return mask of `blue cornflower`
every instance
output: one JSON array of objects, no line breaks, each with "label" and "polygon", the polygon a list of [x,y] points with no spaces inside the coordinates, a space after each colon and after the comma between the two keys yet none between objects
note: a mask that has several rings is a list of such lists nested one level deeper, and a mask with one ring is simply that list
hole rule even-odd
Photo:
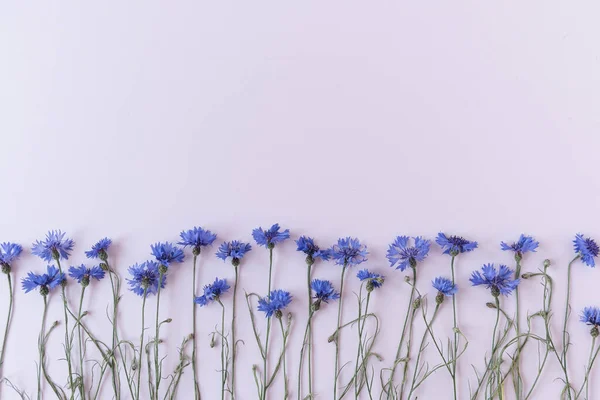
[{"label": "blue cornflower", "polygon": [[410,237],[406,236],[398,236],[394,242],[390,244],[386,256],[392,267],[396,266],[396,269],[403,271],[410,265],[412,268],[416,267],[417,263],[422,261],[427,257],[430,247],[430,241],[419,237],[414,237],[414,246],[408,246]]},{"label": "blue cornflower", "polygon": [[331,256],[337,265],[352,266],[357,265],[368,260],[366,257],[369,254],[366,246],[362,245],[357,238],[346,237],[338,239],[338,243],[333,246],[331,250]]},{"label": "blue cornflower", "polygon": [[437,277],[432,281],[432,285],[437,291],[445,296],[451,296],[457,293],[458,289],[456,285],[449,279],[442,277]]},{"label": "blue cornflower", "polygon": [[273,290],[268,296],[263,298],[259,299],[258,304],[258,311],[264,311],[267,318],[275,315],[277,318],[281,318],[282,314],[282,310],[286,308],[290,304],[292,297],[290,293],[286,291],[280,290]]},{"label": "blue cornflower", "polygon": [[470,281],[473,286],[484,285],[492,291],[492,295],[496,297],[500,294],[508,295],[517,287],[520,282],[520,279],[512,279],[514,275],[514,271],[510,269],[505,265],[500,265],[498,271],[491,262],[490,264],[484,264],[482,268],[482,272],[474,271],[471,276]]},{"label": "blue cornflower", "polygon": [[85,252],[86,257],[91,259],[95,259],[99,258],[105,262],[107,258],[107,249],[112,245],[112,240],[106,237],[105,237],[92,246],[91,250]]},{"label": "blue cornflower", "polygon": [[18,244],[5,242],[5,243],[0,244],[0,264],[4,273],[10,273],[10,264],[17,259],[18,259],[23,250],[22,246]]},{"label": "blue cornflower", "polygon": [[38,287],[41,295],[47,295],[51,289],[53,289],[63,283],[66,279],[65,274],[60,272],[58,268],[48,265],[46,274],[36,274],[32,272],[28,273],[27,277],[22,279],[22,287],[26,294]]},{"label": "blue cornflower", "polygon": [[230,288],[230,287],[227,283],[226,279],[222,279],[216,278],[214,282],[204,287],[204,294],[195,298],[194,302],[200,306],[204,306],[210,303],[210,302],[218,300],[222,294],[226,293]]},{"label": "blue cornflower", "polygon": [[314,242],[313,238],[302,236],[296,240],[297,247],[297,251],[301,251],[307,255],[306,260],[307,264],[312,265],[314,261],[320,258],[325,261],[329,260],[331,256],[331,250],[327,249],[321,250]]},{"label": "blue cornflower", "polygon": [[340,294],[334,290],[335,289],[330,281],[324,280],[314,279],[311,283],[311,287],[314,293],[314,297],[318,302],[322,301],[326,303],[330,300],[336,300],[340,298]]},{"label": "blue cornflower", "polygon": [[264,230],[260,227],[253,230],[252,235],[254,239],[258,245],[263,246],[267,248],[272,248],[278,243],[290,238],[289,229],[284,230],[283,232],[279,232],[280,227],[278,223],[272,225],[270,229]]},{"label": "blue cornflower", "polygon": [[247,252],[251,251],[252,248],[250,244],[235,240],[231,242],[225,242],[220,245],[218,251],[216,252],[216,256],[224,261],[229,257],[231,257],[231,261],[234,266],[238,266],[241,260]]},{"label": "blue cornflower", "polygon": [[443,253],[455,256],[461,253],[465,252],[469,252],[473,250],[478,246],[477,242],[472,242],[462,237],[458,236],[447,236],[443,233],[440,232],[436,238],[436,243],[444,250]]},{"label": "blue cornflower", "polygon": [[[146,262],[129,267],[128,271],[132,275],[132,279],[127,279],[131,291],[138,295],[143,296],[146,289],[146,294],[157,294],[160,276],[158,263],[154,261],[146,261]],[[166,275],[162,275],[161,288],[164,288],[166,283]]]},{"label": "blue cornflower", "polygon": [[181,263],[184,259],[184,254],[183,250],[169,242],[165,242],[163,243],[157,243],[151,246],[152,254],[156,259],[160,265],[160,266],[169,267],[171,263],[176,262]]},{"label": "blue cornflower", "polygon": [[511,244],[508,244],[504,242],[501,242],[501,250],[506,251],[513,251],[516,257],[522,257],[523,254],[527,252],[535,252],[539,245],[539,242],[532,237],[521,234],[518,241]]},{"label": "blue cornflower", "polygon": [[105,277],[105,271],[101,269],[98,265],[91,268],[87,267],[83,264],[77,267],[71,266],[69,269],[69,276],[78,281],[83,286],[88,286],[90,282],[90,278],[94,278],[99,281]]},{"label": "blue cornflower", "polygon": [[357,277],[362,281],[367,280],[367,289],[369,292],[376,288],[380,288],[383,284],[386,278],[382,275],[368,271],[367,269],[363,269],[357,273]]},{"label": "blue cornflower", "polygon": [[585,323],[588,325],[600,326],[600,309],[597,307],[585,307],[580,318],[580,321]]},{"label": "blue cornflower", "polygon": [[32,246],[32,253],[37,256],[46,261],[58,260],[60,258],[67,260],[74,245],[74,241],[68,238],[64,238],[65,234],[59,230],[58,231],[52,230],[47,233],[45,241],[36,241]]},{"label": "blue cornflower", "polygon": [[574,245],[575,253],[580,256],[581,260],[587,265],[591,267],[595,267],[595,262],[594,258],[598,256],[600,249],[597,243],[591,238],[586,238],[581,234],[577,234],[574,240]]},{"label": "blue cornflower", "polygon": [[194,227],[194,228],[180,233],[181,241],[177,243],[185,247],[190,246],[193,250],[193,254],[197,255],[201,253],[201,248],[207,246],[212,245],[216,239],[217,235],[213,233],[209,230],[206,230],[200,227]]}]

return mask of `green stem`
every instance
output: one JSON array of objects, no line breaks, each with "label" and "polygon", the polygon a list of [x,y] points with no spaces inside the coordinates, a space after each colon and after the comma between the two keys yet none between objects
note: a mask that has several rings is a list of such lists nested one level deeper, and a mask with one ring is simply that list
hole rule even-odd
[{"label": "green stem", "polygon": [[422,382],[422,381],[417,384],[417,375],[419,371],[419,364],[421,356],[425,349],[425,341],[427,336],[430,332],[430,328],[434,321],[439,310],[440,304],[436,304],[436,306],[431,319],[429,323],[425,321],[428,328],[424,332],[421,340],[417,357],[413,373],[412,381],[410,390],[408,396],[408,400],[410,400],[413,393]]},{"label": "green stem", "polygon": [[[132,399],[134,398],[134,395],[126,365],[124,359],[120,343],[119,343],[117,327],[119,295],[120,289],[120,281],[118,276],[111,268],[107,261],[103,261],[106,263],[109,277],[111,284],[111,288],[113,296],[112,334],[112,364],[111,362],[113,392],[114,391],[116,400],[120,400],[120,377],[118,373],[117,362],[115,355],[115,351],[118,349],[120,357],[123,361],[124,371]],[[115,275],[113,279],[113,274]]]},{"label": "green stem", "polygon": [[[65,323],[65,356],[67,363],[68,369],[68,373],[69,387],[71,391],[70,399],[74,399],[74,385],[72,369],[71,360],[71,349],[69,337],[69,323],[67,310],[68,306],[66,294],[66,279],[61,286],[61,291],[63,302],[64,313]],[[54,257],[57,263],[58,268],[60,273],[63,273],[60,261],[60,257]]]},{"label": "green stem", "polygon": [[[355,399],[358,399],[362,388],[359,378],[360,374],[361,374],[367,382],[368,380],[366,376],[367,366],[364,353],[363,338],[364,330],[367,318],[362,318],[362,306],[359,301],[358,328],[358,345],[355,369],[355,376],[354,380],[355,392]],[[370,301],[371,291],[367,293],[364,316],[367,316]],[[371,397],[370,389],[369,391],[369,397]]]},{"label": "green stem", "polygon": [[40,331],[39,339],[39,353],[38,370],[37,377],[38,375],[37,390],[37,400],[42,400],[41,374],[42,376],[42,365],[44,361],[45,343],[45,324],[47,316],[47,296],[43,295],[44,304],[43,313]]},{"label": "green stem", "polygon": [[348,265],[344,263],[341,274],[340,292],[340,296],[338,306],[337,327],[334,340],[335,344],[335,358],[334,381],[334,389],[333,387],[334,394],[333,398],[336,399],[337,397],[337,390],[339,358],[339,347],[340,331],[342,316],[343,293],[345,273]]},{"label": "green stem", "polygon": [[198,255],[194,254],[193,259],[193,269],[192,292],[192,303],[194,306],[192,307],[193,311],[193,324],[192,347],[192,367],[194,379],[194,387],[195,399],[199,400],[200,396],[198,380],[196,358],[196,349],[197,351],[196,336],[197,336],[196,329],[197,324],[196,322],[197,316],[197,312],[196,307],[194,302],[196,297],[196,284],[197,280],[196,276],[197,260],[197,256]]},{"label": "green stem", "polygon": [[145,308],[147,296],[147,288],[145,288],[143,294],[143,299],[141,313],[141,326],[140,343],[139,360],[137,364],[137,370],[138,368],[137,377],[136,400],[140,400],[140,386],[142,367],[142,355],[144,351],[144,342],[145,320]]},{"label": "green stem", "polygon": [[600,347],[594,352],[596,337],[593,336],[589,355],[588,364],[586,368],[584,381],[580,389],[577,393],[575,399],[578,399],[585,388],[585,398],[586,400],[589,399],[589,376],[594,363],[599,351],[600,351]]},{"label": "green stem", "polygon": [[[82,337],[81,323],[78,323],[77,330],[78,328],[78,343],[80,362],[80,386],[79,384],[81,399],[85,399],[85,392],[84,369],[84,353],[83,349],[84,349]],[[80,322],[82,317],[82,313],[83,301],[86,288],[85,286],[82,286],[81,294],[79,303],[78,314],[78,321]]]},{"label": "green stem", "polygon": [[0,356],[0,379],[2,379],[2,372],[6,350],[7,338],[8,338],[9,330],[11,324],[13,308],[13,296],[14,298],[11,276],[9,271],[6,275],[7,277],[9,289],[9,300],[8,311],[2,345]]},{"label": "green stem", "polygon": [[[454,400],[457,400],[458,396],[456,380],[457,364],[458,341],[459,339],[458,332],[457,317],[456,294],[452,296],[453,316],[453,326],[454,336],[453,347],[452,368],[452,372],[451,374],[453,382],[453,388]],[[455,264],[455,256],[451,256],[451,270],[452,284],[455,285],[455,272],[454,268]]]},{"label": "green stem", "polygon": [[[499,297],[495,295],[495,303],[497,312],[496,315],[496,319],[493,332],[492,338],[492,342],[490,360],[490,364],[488,365],[494,365],[494,360],[496,356],[496,336],[499,322],[500,314],[500,306]],[[500,390],[497,391],[500,392]]]},{"label": "green stem", "polygon": [[311,307],[308,318],[306,326],[303,340],[303,344],[301,348],[300,354],[300,358],[298,374],[298,385],[297,396],[298,400],[302,400],[306,397],[312,396],[312,392],[311,394],[310,390],[308,395],[302,398],[302,390],[301,386],[302,376],[302,372],[304,353],[305,350],[308,346],[308,337],[312,319],[314,314],[314,312]]},{"label": "green stem", "polygon": [[[305,333],[305,341],[307,342],[308,350],[307,356],[308,372],[308,395],[312,397],[312,333],[312,302],[311,281],[312,263],[309,263],[307,270],[307,278],[308,310],[309,316],[307,324],[307,333]],[[300,396],[300,380],[299,383],[299,391],[298,395]],[[302,358],[301,360],[301,366],[302,364]]]},{"label": "green stem", "polygon": [[225,362],[225,356],[224,352],[225,346],[225,337],[224,328],[225,322],[224,324],[225,318],[225,308],[223,304],[219,298],[217,300],[221,306],[222,310],[221,323],[221,378],[222,382],[221,389],[221,400],[225,399],[226,386],[227,374]]},{"label": "green stem", "polygon": [[156,314],[155,327],[154,355],[155,381],[155,398],[158,399],[159,397],[159,389],[161,378],[161,370],[159,360],[159,341],[160,343],[159,334],[160,336],[159,330],[160,326],[159,319],[160,302],[161,288],[164,276],[164,272],[159,272],[159,278],[157,292]]},{"label": "green stem", "polygon": [[271,292],[272,286],[272,277],[273,257],[273,248],[269,248],[269,270],[268,289],[268,296]]},{"label": "green stem", "polygon": [[563,347],[561,364],[563,364],[563,369],[565,376],[565,383],[567,390],[568,399],[572,399],[571,393],[571,389],[568,374],[568,363],[567,356],[568,348],[567,329],[568,321],[570,313],[570,302],[571,280],[571,268],[574,262],[580,258],[580,255],[578,255],[568,264],[567,275],[567,288],[565,306],[565,310],[563,326],[562,339],[562,343]]},{"label": "green stem", "polygon": [[268,376],[267,371],[267,367],[269,342],[271,323],[271,318],[267,318],[267,326],[265,342],[263,362],[263,384],[261,400],[266,400],[266,396],[268,388],[267,378]]},{"label": "green stem", "polygon": [[[521,331],[520,328],[520,316],[519,293],[519,287],[517,286],[515,290],[515,320],[516,318],[515,324],[516,334],[518,338],[517,345],[517,350],[515,356],[515,361],[513,373],[513,381],[515,392],[515,396],[517,400],[520,400],[522,397],[522,388],[521,390],[522,382],[520,368],[521,339],[520,336]],[[520,279],[521,271],[520,256],[516,255],[515,279]]]},{"label": "green stem", "polygon": [[406,335],[409,322],[409,317],[413,308],[414,295],[416,291],[416,268],[412,267],[413,279],[412,285],[411,292],[408,305],[401,335],[398,345],[393,367],[392,367],[389,379],[387,383],[384,387],[384,390],[387,394],[387,400],[393,398],[393,394],[395,390],[394,386],[394,382],[395,372],[400,360],[401,356],[402,347]]},{"label": "green stem", "polygon": [[287,335],[284,328],[282,320],[282,318],[277,318],[279,321],[280,326],[282,334],[283,345],[282,356],[283,377],[284,379],[284,400],[287,400],[288,396],[288,381],[286,363],[286,353],[287,339]]},{"label": "green stem", "polygon": [[234,266],[235,274],[235,278],[233,291],[232,310],[231,333],[231,342],[233,346],[232,350],[231,367],[231,400],[235,400],[235,384],[236,362],[236,350],[237,346],[236,339],[236,303],[238,283],[239,274],[238,270],[238,266]]}]

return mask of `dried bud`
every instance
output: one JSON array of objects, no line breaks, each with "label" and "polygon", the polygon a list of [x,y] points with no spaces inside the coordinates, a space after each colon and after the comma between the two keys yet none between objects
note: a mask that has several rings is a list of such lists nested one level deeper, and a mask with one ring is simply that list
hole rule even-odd
[{"label": "dried bud", "polygon": [[280,310],[276,310],[274,314],[277,319],[281,319],[283,314],[282,315],[282,311]]},{"label": "dried bud", "polygon": [[461,333],[460,329],[457,327],[453,327],[453,332],[459,334]]},{"label": "dried bud", "polygon": [[530,273],[525,273],[520,276],[524,279],[528,279],[532,277],[532,274]]},{"label": "dried bud", "polygon": [[107,263],[103,262],[99,264],[100,268],[104,271],[107,272],[109,271],[109,267]]},{"label": "dried bud", "polygon": [[214,348],[216,344],[215,339],[215,335],[214,332],[211,336],[210,345],[209,343],[210,348]]},{"label": "dried bud", "polygon": [[337,341],[337,336],[338,338],[337,330],[336,333],[332,334],[328,339],[328,343],[330,343],[336,341]]},{"label": "dried bud", "polygon": [[373,291],[374,289],[374,285],[372,280],[370,279],[369,279],[366,284],[366,289],[369,293]]},{"label": "dried bud", "polygon": [[492,309],[496,309],[496,305],[495,304],[491,302],[487,302],[486,305],[487,307]]},{"label": "dried bud", "polygon": [[138,364],[137,360],[135,357],[132,362],[131,368],[132,370],[133,371],[137,370]]},{"label": "dried bud", "polygon": [[168,318],[162,322],[166,323],[171,323],[172,322],[172,318]]},{"label": "dried bud", "polygon": [[406,281],[404,282],[410,283],[411,281],[411,280],[410,276],[406,275],[408,276],[405,276],[404,280]]}]

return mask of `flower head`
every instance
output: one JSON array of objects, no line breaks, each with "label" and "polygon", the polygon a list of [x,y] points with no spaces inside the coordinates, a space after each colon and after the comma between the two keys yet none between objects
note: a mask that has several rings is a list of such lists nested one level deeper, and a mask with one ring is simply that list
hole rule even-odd
[{"label": "flower head", "polygon": [[10,266],[12,262],[18,259],[23,250],[22,246],[18,244],[5,242],[5,243],[0,244],[0,265],[2,265],[3,273],[6,268],[9,269],[5,272],[10,272]]},{"label": "flower head", "polygon": [[282,314],[282,310],[286,308],[290,304],[292,297],[290,293],[286,291],[280,290],[273,290],[268,296],[263,298],[259,299],[258,304],[258,311],[264,311],[267,318],[275,315],[277,318],[281,318]]},{"label": "flower head", "polygon": [[367,289],[369,292],[376,288],[380,288],[383,284],[386,278],[382,275],[368,271],[367,269],[363,269],[357,273],[357,277],[361,282],[367,280]]},{"label": "flower head", "polygon": [[225,242],[220,245],[218,250],[216,256],[224,261],[230,257],[233,265],[235,266],[239,265],[240,261],[244,256],[247,252],[251,251],[252,248],[250,244],[235,240],[230,242]]},{"label": "flower head", "polygon": [[580,256],[581,260],[587,265],[591,267],[595,267],[595,259],[598,255],[600,251],[598,244],[591,238],[586,238],[581,234],[577,234],[574,240],[574,249],[576,254]]},{"label": "flower head", "polygon": [[596,307],[585,307],[580,318],[580,321],[585,323],[588,325],[600,326],[600,308]]},{"label": "flower head", "polygon": [[436,243],[443,249],[443,253],[455,256],[461,253],[465,252],[469,252],[473,250],[478,246],[477,242],[473,242],[459,236],[448,236],[440,232],[436,238]]},{"label": "flower head", "polygon": [[311,287],[314,293],[314,299],[327,303],[331,300],[336,300],[340,298],[340,294],[334,290],[335,289],[330,281],[324,280],[314,279],[311,283]]},{"label": "flower head", "polygon": [[52,230],[47,233],[45,241],[36,241],[32,246],[32,253],[44,260],[49,262],[53,260],[53,259],[58,260],[59,258],[67,260],[74,245],[74,241],[68,238],[64,238],[65,234],[59,230]]},{"label": "flower head", "polygon": [[[129,289],[139,296],[143,296],[145,294],[156,294],[158,290],[160,276],[158,263],[154,261],[147,261],[140,264],[136,264],[128,268],[128,270],[132,277],[131,279],[127,279],[129,285]],[[163,275],[159,286],[164,289],[166,282],[166,275]]]},{"label": "flower head", "polygon": [[513,251],[517,257],[522,257],[523,253],[530,252],[535,252],[539,245],[539,242],[532,237],[521,234],[518,241],[511,244],[508,244],[504,242],[501,242],[501,250],[506,251]]},{"label": "flower head", "polygon": [[302,236],[296,240],[297,247],[297,251],[300,251],[306,254],[307,256],[306,260],[308,264],[313,264],[315,260],[319,259],[319,258],[325,261],[329,260],[331,256],[331,250],[327,249],[321,250],[314,242],[313,238]]},{"label": "flower head", "polygon": [[86,257],[92,259],[97,259],[99,258],[104,261],[107,259],[107,249],[112,245],[112,240],[106,237],[105,237],[92,246],[91,250],[85,252]]},{"label": "flower head", "polygon": [[457,293],[458,289],[456,285],[449,279],[442,277],[436,277],[432,282],[432,286],[441,293],[445,296],[451,296]]},{"label": "flower head", "polygon": [[470,281],[473,286],[484,285],[492,291],[492,295],[496,297],[500,294],[508,295],[517,287],[520,282],[520,279],[512,279],[514,275],[514,271],[510,269],[505,265],[499,265],[498,271],[491,262],[490,264],[484,264],[482,268],[482,272],[474,271],[471,276]]},{"label": "flower head", "polygon": [[98,265],[91,268],[87,267],[83,264],[79,265],[81,266],[75,267],[73,266],[69,268],[69,276],[76,280],[84,286],[88,286],[91,278],[93,278],[99,281],[105,277],[105,271],[101,269]]},{"label": "flower head", "polygon": [[61,284],[65,281],[65,274],[60,272],[58,268],[48,265],[46,274],[36,274],[32,272],[28,273],[27,277],[22,279],[22,287],[26,294],[27,293],[39,287],[40,294],[47,295],[51,289],[53,289]]},{"label": "flower head", "polygon": [[181,263],[184,259],[184,255],[183,250],[169,242],[162,243],[157,243],[151,246],[152,254],[156,259],[161,266],[169,267],[171,263],[176,262]]},{"label": "flower head", "polygon": [[331,250],[331,256],[337,265],[352,266],[357,265],[367,260],[366,256],[369,254],[366,246],[362,245],[357,238],[346,237],[338,239],[338,243],[333,246]]},{"label": "flower head", "polygon": [[218,300],[222,294],[226,293],[230,288],[225,279],[216,278],[214,282],[204,287],[204,294],[195,298],[194,302],[200,306],[204,306],[210,303],[210,302]]},{"label": "flower head", "polygon": [[258,245],[263,246],[267,248],[272,248],[278,243],[290,238],[289,229],[279,232],[280,228],[279,224],[275,223],[277,224],[272,225],[270,229],[264,230],[260,227],[253,230],[252,235],[254,239]]},{"label": "flower head", "polygon": [[406,236],[398,236],[392,244],[390,244],[387,253],[387,257],[392,267],[404,271],[408,266],[415,267],[417,263],[422,261],[427,257],[430,247],[430,241],[419,237],[414,237],[414,246],[409,246],[410,237]]},{"label": "flower head", "polygon": [[200,254],[201,248],[214,244],[213,243],[216,239],[217,235],[213,233],[209,230],[206,230],[200,227],[194,227],[194,228],[180,233],[181,241],[177,243],[185,247],[188,246],[192,247],[195,255]]}]

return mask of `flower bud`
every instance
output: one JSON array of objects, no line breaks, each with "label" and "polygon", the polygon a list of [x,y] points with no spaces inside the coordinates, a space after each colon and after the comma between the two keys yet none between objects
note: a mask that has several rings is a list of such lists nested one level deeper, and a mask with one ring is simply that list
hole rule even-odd
[{"label": "flower bud", "polygon": [[521,278],[526,279],[528,279],[532,277],[532,274],[530,273],[525,273],[521,275]]},{"label": "flower bud", "polygon": [[492,309],[496,309],[496,305],[495,304],[491,302],[487,302],[486,305],[487,307]]},{"label": "flower bud", "polygon": [[374,289],[374,285],[372,280],[370,279],[369,279],[366,285],[366,289],[369,293],[373,291]]},{"label": "flower bud", "polygon": [[280,310],[276,310],[274,314],[277,319],[281,319],[283,314],[282,315],[282,311]]},{"label": "flower bud", "polygon": [[103,271],[107,272],[109,271],[109,267],[107,263],[103,262],[99,264],[99,266]]},{"label": "flower bud", "polygon": [[328,339],[328,343],[330,343],[336,341],[337,341],[338,334],[336,330],[336,333],[332,334]]},{"label": "flower bud", "polygon": [[441,292],[438,292],[435,299],[437,305],[441,305],[443,303],[445,295]]},{"label": "flower bud", "polygon": [[214,348],[216,344],[215,339],[215,335],[214,332],[211,336],[210,345],[209,343],[210,348]]},{"label": "flower bud", "polygon": [[410,275],[409,277],[408,275],[404,277],[405,282],[410,283],[411,280]]},{"label": "flower bud", "polygon": [[543,263],[544,267],[547,268],[551,265],[551,261],[549,259],[545,259]]},{"label": "flower bud", "polygon": [[137,360],[135,357],[132,362],[131,368],[132,370],[133,371],[137,370],[138,364]]},{"label": "flower bud", "polygon": [[162,322],[166,323],[171,323],[172,322],[172,318],[168,318]]},{"label": "flower bud", "polygon": [[418,309],[421,305],[421,297],[417,297],[413,302],[412,307],[413,305],[413,309]]},{"label": "flower bud", "polygon": [[0,262],[2,272],[5,274],[10,274],[11,270],[11,268],[9,264],[4,262]]},{"label": "flower bud", "polygon": [[106,261],[108,257],[108,256],[105,250],[104,249],[100,249],[98,252],[98,254],[99,258],[103,261]]}]

